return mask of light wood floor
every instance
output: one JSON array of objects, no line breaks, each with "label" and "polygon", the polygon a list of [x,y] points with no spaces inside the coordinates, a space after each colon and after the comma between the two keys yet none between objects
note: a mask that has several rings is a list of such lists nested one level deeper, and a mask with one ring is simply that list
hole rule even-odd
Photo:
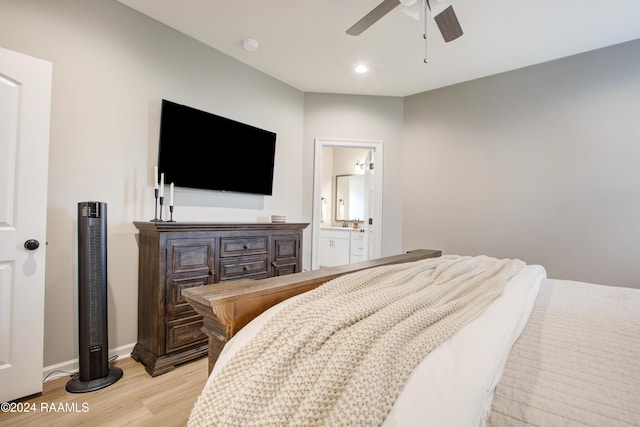
[{"label": "light wood floor", "polygon": [[[80,425],[95,426],[185,426],[191,410],[207,379],[207,357],[179,366],[174,371],[155,377],[148,375],[143,366],[129,357],[115,362],[124,372],[123,377],[115,383],[103,389],[86,393],[68,393],[64,388],[70,377],[64,377],[44,383],[42,395],[25,401],[24,403],[35,404],[36,411],[32,413],[8,413],[0,412],[0,426],[34,426],[38,425],[57,426],[76,426]],[[77,412],[45,412],[40,410],[61,403],[69,403],[68,408],[77,408]]]}]

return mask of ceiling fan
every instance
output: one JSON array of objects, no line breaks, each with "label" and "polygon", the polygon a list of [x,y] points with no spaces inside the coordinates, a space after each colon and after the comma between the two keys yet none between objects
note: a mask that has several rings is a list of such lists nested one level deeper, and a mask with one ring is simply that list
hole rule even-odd
[{"label": "ceiling fan", "polygon": [[[433,18],[436,22],[445,42],[449,42],[462,36],[463,32],[456,15],[451,4],[448,0],[425,0]],[[420,0],[384,0],[345,32],[348,34],[355,36],[359,35],[388,13],[400,5],[408,7],[414,6]]]}]

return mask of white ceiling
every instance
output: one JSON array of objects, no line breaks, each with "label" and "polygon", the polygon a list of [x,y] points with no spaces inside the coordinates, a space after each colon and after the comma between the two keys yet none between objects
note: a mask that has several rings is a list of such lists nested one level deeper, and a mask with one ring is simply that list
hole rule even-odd
[{"label": "white ceiling", "polygon": [[[640,0],[541,0],[533,1],[511,0],[453,0],[454,8],[464,32],[463,37],[445,44],[433,20],[427,16],[427,42],[423,39],[424,17],[417,21],[404,14],[399,6],[358,37],[346,35],[345,30],[376,6],[380,0],[117,0],[122,3],[304,92],[405,96],[640,38]],[[246,37],[258,40],[259,48],[254,52],[245,51],[241,43]],[[354,66],[365,63],[371,70],[363,75],[354,72]],[[424,64],[425,52],[429,63]]]}]

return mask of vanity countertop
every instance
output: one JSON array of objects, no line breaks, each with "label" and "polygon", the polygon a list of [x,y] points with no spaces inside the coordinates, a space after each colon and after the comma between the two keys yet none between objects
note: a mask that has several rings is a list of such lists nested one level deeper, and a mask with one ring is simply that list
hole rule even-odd
[{"label": "vanity countertop", "polygon": [[361,231],[364,229],[360,227],[356,228],[351,227],[333,226],[322,226],[321,225],[320,230],[327,230],[346,231]]}]

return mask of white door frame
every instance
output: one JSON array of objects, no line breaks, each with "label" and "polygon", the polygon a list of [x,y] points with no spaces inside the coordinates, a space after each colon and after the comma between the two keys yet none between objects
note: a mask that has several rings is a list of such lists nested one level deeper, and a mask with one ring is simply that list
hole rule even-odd
[{"label": "white door frame", "polygon": [[371,258],[380,258],[382,250],[382,202],[383,192],[382,188],[383,184],[383,142],[378,140],[359,140],[328,138],[315,138],[314,166],[313,196],[312,217],[312,244],[311,259],[312,263],[311,268],[314,270],[319,268],[319,237],[321,217],[322,155],[322,149],[326,147],[357,148],[373,150],[374,152],[373,158],[375,167],[373,177],[373,182],[375,198],[371,206],[371,216],[374,220],[375,231],[373,234],[373,241]]}]

